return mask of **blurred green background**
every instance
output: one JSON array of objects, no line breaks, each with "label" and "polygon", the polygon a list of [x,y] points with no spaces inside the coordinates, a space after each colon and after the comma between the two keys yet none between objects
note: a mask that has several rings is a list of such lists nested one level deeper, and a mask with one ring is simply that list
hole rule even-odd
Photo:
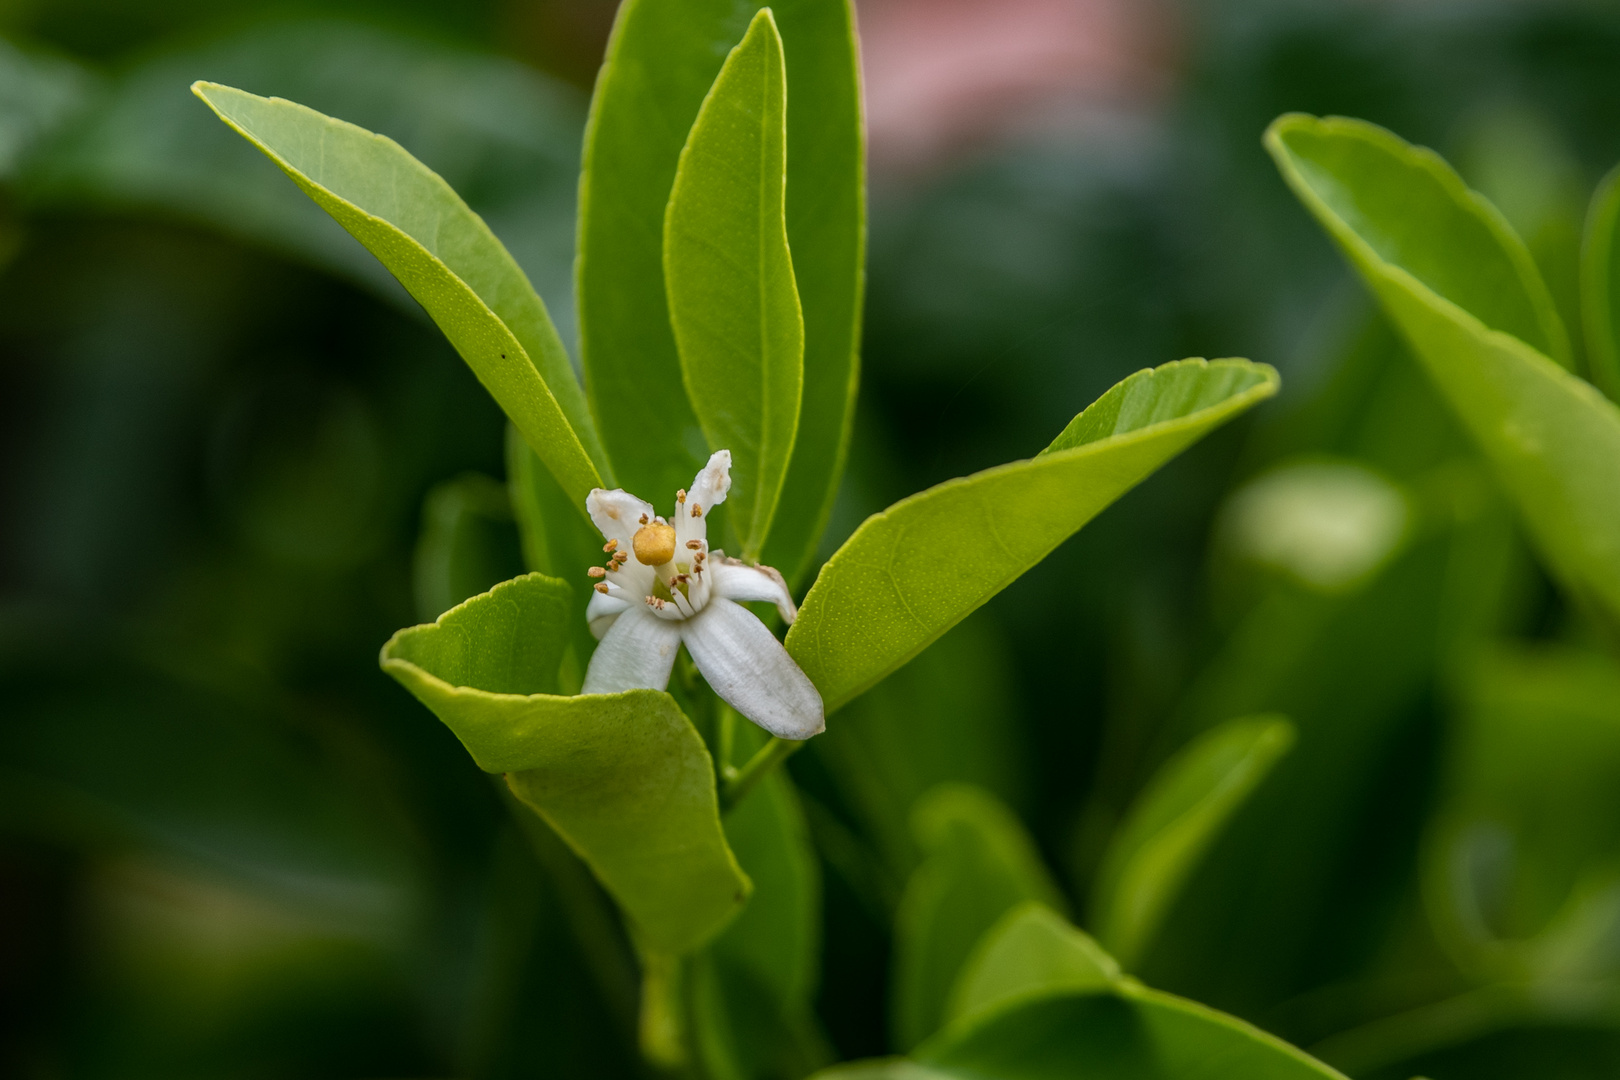
[{"label": "blurred green background", "polygon": [[[1086,925],[1085,902],[1111,829],[1154,768],[1192,736],[1227,718],[1272,709],[1293,717],[1300,736],[1191,881],[1139,972],[1154,985],[1232,1011],[1363,1077],[1607,1077],[1620,1073],[1620,668],[1548,582],[1460,431],[1259,147],[1264,124],[1288,109],[1362,116],[1443,151],[1523,234],[1568,313],[1587,193],[1620,155],[1620,12],[1596,2],[864,2],[874,165],[863,385],[851,465],[824,552],[871,512],[927,484],[1037,451],[1075,413],[1126,373],[1187,355],[1253,357],[1283,371],[1282,397],[1184,455],[916,661],[842,713],[792,766],[823,863],[825,938],[818,1015],[838,1057],[887,1052],[890,917],[916,852],[906,817],[919,795],[943,780],[983,784],[1020,813]],[[526,836],[448,731],[375,666],[383,640],[522,569],[503,484],[504,418],[431,324],[365,252],[186,91],[200,77],[293,99],[392,136],[450,181],[514,251],[570,339],[574,193],[585,104],[613,12],[608,0],[266,4],[251,0],[16,0],[0,7],[0,1075],[24,1077],[480,1077],[636,1075],[632,954],[588,873],[553,839]]]}]

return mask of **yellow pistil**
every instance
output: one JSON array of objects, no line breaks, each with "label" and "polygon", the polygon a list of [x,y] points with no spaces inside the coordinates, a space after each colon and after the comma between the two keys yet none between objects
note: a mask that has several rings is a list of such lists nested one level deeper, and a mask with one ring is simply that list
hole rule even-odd
[{"label": "yellow pistil", "polygon": [[666,564],[673,558],[676,545],[676,535],[673,527],[658,521],[642,526],[632,537],[633,550],[637,558],[642,564],[655,567]]}]

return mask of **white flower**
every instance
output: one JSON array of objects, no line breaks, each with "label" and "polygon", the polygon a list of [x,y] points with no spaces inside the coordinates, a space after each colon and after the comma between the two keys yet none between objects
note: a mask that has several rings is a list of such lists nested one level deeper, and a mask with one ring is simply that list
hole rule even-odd
[{"label": "white flower", "polygon": [[601,642],[591,659],[581,692],[602,695],[638,688],[666,689],[678,647],[684,643],[695,665],[716,693],[744,716],[777,737],[803,740],[824,730],[824,706],[818,691],[764,624],[736,601],[770,601],[790,624],[797,612],[781,575],[773,569],[748,565],[707,548],[706,515],[724,500],[730,487],[730,452],[723,449],[713,454],[688,491],[677,492],[673,522],[656,515],[652,506],[622,490],[593,489],[585,502],[590,516],[606,539],[607,566],[590,568],[597,582],[586,613],[592,633]]}]

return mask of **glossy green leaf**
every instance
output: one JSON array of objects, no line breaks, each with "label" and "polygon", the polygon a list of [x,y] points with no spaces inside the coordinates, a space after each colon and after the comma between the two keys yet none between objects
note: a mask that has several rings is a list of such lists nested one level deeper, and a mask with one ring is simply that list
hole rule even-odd
[{"label": "glossy green leaf", "polygon": [[1294,726],[1279,716],[1231,721],[1203,735],[1163,765],[1136,801],[1118,830],[1102,863],[1092,903],[1092,918],[1101,941],[1128,966],[1142,955],[1185,882],[1232,815],[1294,742]]},{"label": "glossy green leaf", "polygon": [[1592,381],[1613,400],[1620,401],[1620,320],[1620,303],[1615,291],[1620,288],[1620,244],[1616,244],[1616,233],[1620,228],[1620,166],[1604,177],[1593,195],[1587,217],[1581,252],[1580,289],[1587,361]]},{"label": "glossy green leaf", "polygon": [[[581,186],[578,279],[582,355],[592,404],[621,483],[646,497],[664,497],[688,483],[704,457],[705,439],[685,394],[675,339],[669,324],[662,253],[663,223],[680,153],[729,49],[740,40],[762,3],[751,0],[629,0],[621,5],[592,105]],[[813,552],[841,472],[853,408],[865,234],[864,152],[853,16],[849,0],[799,0],[772,6],[783,44],[790,104],[787,113],[787,226],[804,322],[804,381],[799,433],[765,560],[793,577]]]},{"label": "glossy green leaf", "polygon": [[1620,461],[1620,408],[1560,366],[1569,349],[1529,256],[1493,208],[1468,190],[1440,158],[1372,125],[1352,120],[1289,115],[1274,122],[1265,139],[1286,180],[1361,273],[1518,505],[1527,527],[1557,574],[1572,591],[1620,614]]},{"label": "glossy green leaf", "polygon": [[714,936],[745,903],[750,887],[721,831],[712,763],[700,737],[667,693],[642,689],[614,695],[563,697],[552,695],[567,636],[568,586],[554,579],[531,573],[474,598],[429,624],[399,631],[382,650],[382,666],[450,727],[482,770],[503,773],[516,796],[537,811],[591,868],[627,914],[646,948],[665,954],[690,952]]},{"label": "glossy green leaf", "polygon": [[664,223],[664,269],[670,316],[687,393],[710,446],[733,452],[730,522],[742,541],[744,558],[757,559],[773,519],[794,444],[803,382],[804,328],[788,245],[784,201],[786,170],[786,79],[781,40],[768,8],[756,14],[743,41],[730,53],[696,120],[681,156]]},{"label": "glossy green leaf", "polygon": [[915,1051],[911,1059],[855,1063],[818,1073],[815,1080],[990,1080],[1210,1080],[1241,1077],[1245,1080],[1344,1080],[1341,1074],[1286,1043],[1234,1017],[1126,980],[1113,993],[1062,993],[1016,1002],[949,1028]]},{"label": "glossy green leaf", "polygon": [[1091,938],[1046,906],[1032,900],[1009,911],[980,940],[956,981],[945,1017],[950,1022],[1002,1006],[1017,999],[1055,992],[1105,992],[1115,986],[1121,975],[1119,964]]},{"label": "glossy green leaf", "polygon": [[260,97],[218,84],[196,83],[192,88],[224,121],[272,159],[311,198],[378,257],[432,317],[561,484],[581,505],[589,489],[602,485],[605,460],[582,393],[545,306],[509,253],[446,183],[391,140],[291,102]]},{"label": "glossy green leaf", "polygon": [[1032,899],[1057,910],[1065,905],[1021,824],[1000,802],[971,785],[952,784],[939,786],[918,802],[912,818],[918,845],[927,854],[906,885],[896,917],[891,1022],[894,1043],[910,1048],[934,1031],[944,1019],[952,987],[979,940],[1010,909]]},{"label": "glossy green leaf", "polygon": [[1276,392],[1279,381],[1273,368],[1238,359],[1193,359],[1141,371],[1122,381],[1075,418],[1040,455],[946,482],[903,500],[864,522],[822,569],[787,637],[787,649],[816,684],[831,712],[894,670],[1039,561],[1119,497],[1211,429]]},{"label": "glossy green leaf", "polygon": [[424,499],[422,525],[413,559],[413,588],[419,618],[431,619],[463,601],[523,572],[507,489],[489,476],[468,474],[435,486]]}]

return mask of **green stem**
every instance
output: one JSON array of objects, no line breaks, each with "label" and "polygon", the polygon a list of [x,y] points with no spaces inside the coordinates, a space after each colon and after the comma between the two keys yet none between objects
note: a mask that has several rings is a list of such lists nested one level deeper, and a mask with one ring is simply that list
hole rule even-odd
[{"label": "green stem", "polygon": [[730,770],[730,775],[725,776],[720,792],[721,813],[728,811],[742,799],[779,764],[805,744],[801,741],[793,741],[774,737],[739,769]]}]

